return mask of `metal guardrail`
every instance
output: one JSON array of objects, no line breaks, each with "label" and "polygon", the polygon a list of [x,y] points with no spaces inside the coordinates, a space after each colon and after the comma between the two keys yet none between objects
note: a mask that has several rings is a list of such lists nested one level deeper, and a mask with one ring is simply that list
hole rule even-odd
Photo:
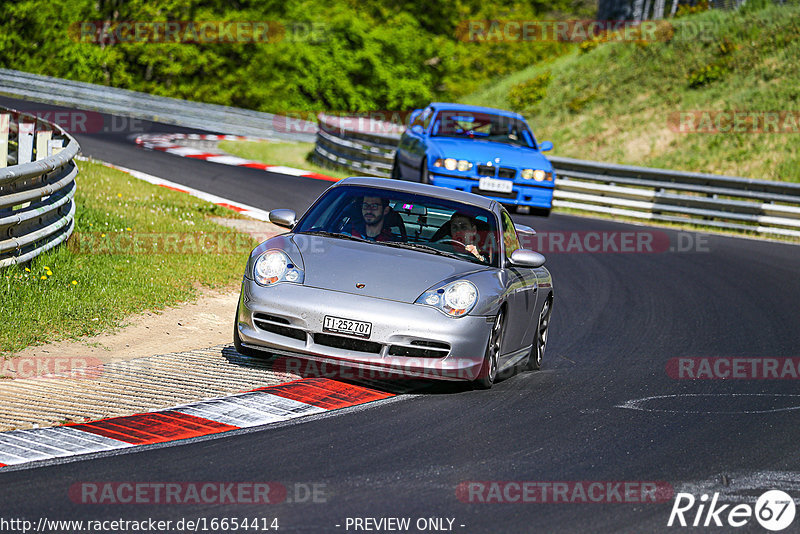
[{"label": "metal guardrail", "polygon": [[80,149],[78,142],[56,125],[17,111],[0,109],[0,268],[10,265],[24,263],[68,239],[74,228],[76,177],[79,170],[74,160]]},{"label": "metal guardrail", "polygon": [[[648,220],[694,224],[731,230],[800,237],[800,184],[604,163],[549,156],[557,175],[553,206]],[[389,178],[399,134],[389,128],[366,131],[353,128],[340,118],[320,115],[314,158],[318,164],[337,166],[358,173]]]},{"label": "metal guardrail", "polygon": [[293,118],[289,119],[277,115],[238,108],[189,101],[152,95],[145,93],[33,74],[7,69],[0,69],[0,94],[58,105],[147,120],[227,134],[296,141],[313,142],[317,125]]}]

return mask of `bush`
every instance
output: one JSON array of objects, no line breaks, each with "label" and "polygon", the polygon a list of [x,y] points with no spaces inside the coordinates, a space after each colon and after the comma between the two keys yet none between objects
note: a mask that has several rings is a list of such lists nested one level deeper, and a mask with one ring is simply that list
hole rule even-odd
[{"label": "bush", "polygon": [[690,71],[687,76],[689,88],[696,88],[704,86],[723,78],[727,71],[728,70],[717,62],[712,63]]},{"label": "bush", "polygon": [[597,48],[600,44],[600,40],[595,38],[583,41],[579,45],[579,49],[581,53],[587,53]]},{"label": "bush", "polygon": [[546,97],[547,88],[551,81],[551,73],[548,71],[529,80],[513,85],[509,91],[508,96],[508,102],[512,109],[519,111],[526,111],[532,109]]},{"label": "bush", "polygon": [[586,106],[589,103],[597,97],[597,93],[594,91],[587,91],[578,96],[571,100],[567,104],[567,109],[572,113],[580,113]]},{"label": "bush", "polygon": [[679,5],[675,15],[675,17],[680,17],[693,14],[698,13],[709,10],[710,6],[708,0],[703,0],[694,5],[686,5],[688,4]]}]

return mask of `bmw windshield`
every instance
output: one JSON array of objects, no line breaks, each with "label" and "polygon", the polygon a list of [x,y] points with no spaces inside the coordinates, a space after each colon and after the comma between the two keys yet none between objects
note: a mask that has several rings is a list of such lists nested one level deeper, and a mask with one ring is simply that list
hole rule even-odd
[{"label": "bmw windshield", "polygon": [[450,110],[442,110],[437,113],[431,131],[431,137],[450,137],[472,139],[477,139],[531,148],[535,148],[534,139],[527,125],[522,121],[516,118],[493,114]]}]

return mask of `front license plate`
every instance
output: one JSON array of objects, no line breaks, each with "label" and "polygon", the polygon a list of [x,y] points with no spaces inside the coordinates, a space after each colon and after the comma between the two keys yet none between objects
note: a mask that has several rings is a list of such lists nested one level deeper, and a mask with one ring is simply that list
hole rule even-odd
[{"label": "front license plate", "polygon": [[481,190],[505,193],[511,193],[513,190],[513,182],[508,180],[503,180],[492,178],[481,178],[479,181],[479,189]]},{"label": "front license plate", "polygon": [[330,332],[347,334],[366,338],[370,338],[372,324],[368,322],[359,321],[331,316],[325,316],[323,323],[323,331]]}]

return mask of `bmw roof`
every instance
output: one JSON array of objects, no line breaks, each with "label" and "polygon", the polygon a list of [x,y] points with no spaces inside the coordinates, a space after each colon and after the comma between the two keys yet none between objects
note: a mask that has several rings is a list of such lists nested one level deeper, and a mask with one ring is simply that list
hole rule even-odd
[{"label": "bmw roof", "polygon": [[487,107],[470,105],[453,103],[439,102],[434,102],[429,105],[437,110],[444,109],[458,111],[464,111],[469,112],[494,114],[507,117],[514,118],[525,121],[524,117],[517,113],[511,111]]},{"label": "bmw roof", "polygon": [[460,202],[493,211],[496,203],[494,200],[478,195],[472,193],[430,185],[393,179],[366,177],[350,177],[336,183],[333,187],[344,185],[378,187],[389,190],[406,192],[424,195],[436,198]]}]

